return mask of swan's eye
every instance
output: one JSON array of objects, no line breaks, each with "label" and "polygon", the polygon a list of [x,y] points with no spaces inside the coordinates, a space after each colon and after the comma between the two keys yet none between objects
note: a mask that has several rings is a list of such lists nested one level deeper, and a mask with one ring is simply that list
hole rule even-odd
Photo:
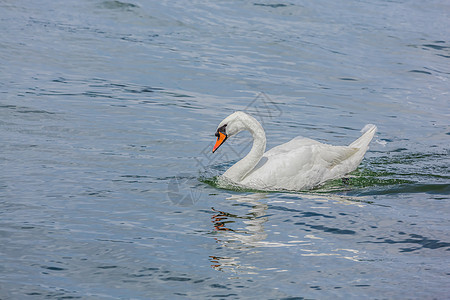
[{"label": "swan's eye", "polygon": [[217,129],[217,130],[215,134],[216,137],[219,137],[219,133],[222,133],[226,135],[226,128],[227,124],[224,125]]},{"label": "swan's eye", "polygon": [[226,131],[227,124],[226,124],[222,126],[218,129],[218,132],[224,133],[225,135]]}]

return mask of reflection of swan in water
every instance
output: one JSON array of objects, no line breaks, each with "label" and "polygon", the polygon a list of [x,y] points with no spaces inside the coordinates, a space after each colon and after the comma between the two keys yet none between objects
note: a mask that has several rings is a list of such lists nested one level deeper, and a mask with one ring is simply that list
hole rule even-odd
[{"label": "reflection of swan in water", "polygon": [[[221,246],[235,250],[241,250],[245,251],[252,250],[260,245],[268,237],[264,230],[264,224],[269,219],[266,216],[267,204],[258,201],[265,197],[265,194],[250,194],[246,195],[234,195],[226,199],[243,203],[247,203],[251,205],[250,212],[243,216],[239,216],[212,208],[215,213],[212,217],[212,222],[214,226],[214,231],[216,231],[215,239]],[[219,271],[228,270],[250,273],[253,273],[254,267],[242,264],[237,257],[210,255],[211,267]],[[227,226],[237,221],[234,220],[241,220],[246,225],[245,228],[232,229]]]},{"label": "reflection of swan in water", "polygon": [[[352,260],[359,260],[359,250],[337,248],[328,242],[327,237],[320,231],[311,231],[307,223],[303,227],[309,230],[302,230],[303,235],[293,230],[291,234],[277,235],[279,241],[267,241],[269,229],[264,228],[269,219],[267,211],[271,205],[279,206],[283,205],[284,209],[301,212],[298,208],[289,208],[290,204],[297,206],[295,201],[276,199],[270,205],[271,201],[259,201],[266,198],[267,194],[258,193],[243,195],[234,195],[226,199],[250,206],[249,212],[242,216],[215,209],[212,218],[214,230],[214,238],[220,246],[214,255],[209,256],[212,268],[221,271],[228,271],[240,273],[254,273],[261,269],[243,261],[248,257],[263,251],[261,248],[286,247],[296,247],[298,255],[306,257],[317,256],[332,256]],[[364,206],[365,202],[359,197],[358,201],[349,197],[330,195],[301,194],[301,198],[310,202],[325,202],[349,205]],[[277,270],[276,266],[271,266],[268,270]],[[239,227],[240,223],[244,223],[244,227]]]},{"label": "reflection of swan in water", "polygon": [[[268,217],[266,217],[266,212],[268,205],[258,201],[265,197],[265,194],[250,194],[246,195],[233,195],[226,200],[232,200],[238,202],[251,204],[250,212],[244,216],[240,216],[213,209],[216,213],[212,218],[213,220],[215,231],[221,231],[220,241],[224,243],[223,246],[234,248],[239,248],[240,250],[249,249],[260,246],[268,246],[264,241],[267,237],[267,233],[264,230],[264,223],[268,222]],[[245,228],[233,229],[228,228],[226,224],[236,222],[232,219],[241,219],[244,224],[246,225]]]}]

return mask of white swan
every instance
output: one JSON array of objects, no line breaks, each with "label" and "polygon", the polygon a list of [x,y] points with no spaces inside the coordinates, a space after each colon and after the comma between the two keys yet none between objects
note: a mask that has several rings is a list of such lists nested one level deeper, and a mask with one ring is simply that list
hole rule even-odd
[{"label": "white swan", "polygon": [[229,168],[224,174],[219,177],[219,184],[230,184],[253,189],[274,191],[275,190],[287,190],[294,191],[311,189],[329,180],[339,178],[356,169],[362,160],[376,131],[377,127],[370,124],[364,127],[362,136],[348,146],[334,146],[321,143],[308,138],[298,137],[284,144],[275,147],[265,153],[266,139],[264,130],[258,121],[246,113],[238,111],[225,118],[219,125],[216,132],[217,140],[213,149],[213,153],[224,143],[226,139],[244,130],[250,131],[254,140],[251,150],[245,157]]}]

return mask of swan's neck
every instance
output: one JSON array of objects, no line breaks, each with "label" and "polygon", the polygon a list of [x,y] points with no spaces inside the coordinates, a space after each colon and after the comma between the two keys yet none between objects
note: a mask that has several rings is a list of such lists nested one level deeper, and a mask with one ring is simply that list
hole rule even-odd
[{"label": "swan's neck", "polygon": [[264,130],[260,124],[257,120],[253,118],[249,118],[243,122],[247,130],[252,134],[253,138],[253,143],[252,147],[250,151],[246,156],[231,167],[222,175],[235,182],[241,182],[255,167],[263,156],[266,146],[266,139]]}]

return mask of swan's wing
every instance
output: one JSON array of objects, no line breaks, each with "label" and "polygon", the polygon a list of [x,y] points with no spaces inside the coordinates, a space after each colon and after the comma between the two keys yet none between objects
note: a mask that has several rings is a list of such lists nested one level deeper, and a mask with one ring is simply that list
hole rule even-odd
[{"label": "swan's wing", "polygon": [[325,144],[306,138],[296,138],[287,143],[275,147],[265,153],[252,172],[272,172],[279,169],[285,175],[290,174],[292,175],[301,172],[307,172],[317,168],[321,168],[330,170],[344,162],[358,152],[358,148],[346,146],[334,146]]},{"label": "swan's wing", "polygon": [[287,155],[291,156],[292,154],[307,155],[310,153],[301,153],[310,148],[312,156],[308,159],[317,159],[330,168],[335,166],[349,158],[357,152],[359,148],[346,146],[334,146],[322,143],[308,138],[301,137],[297,137],[288,142],[275,147],[263,154],[266,159],[284,157]]},{"label": "swan's wing", "polygon": [[277,146],[271,149],[264,153],[264,156],[267,157],[278,155],[295,151],[304,147],[314,145],[325,145],[319,142],[308,138],[301,137],[297,137],[286,143]]},{"label": "swan's wing", "polygon": [[324,151],[319,151],[317,152],[321,160],[325,161],[328,168],[330,169],[340,164],[351,157],[358,152],[358,150],[360,149],[351,147],[345,146],[333,146],[323,145],[329,147],[322,147],[325,148],[320,150],[326,150]]}]

